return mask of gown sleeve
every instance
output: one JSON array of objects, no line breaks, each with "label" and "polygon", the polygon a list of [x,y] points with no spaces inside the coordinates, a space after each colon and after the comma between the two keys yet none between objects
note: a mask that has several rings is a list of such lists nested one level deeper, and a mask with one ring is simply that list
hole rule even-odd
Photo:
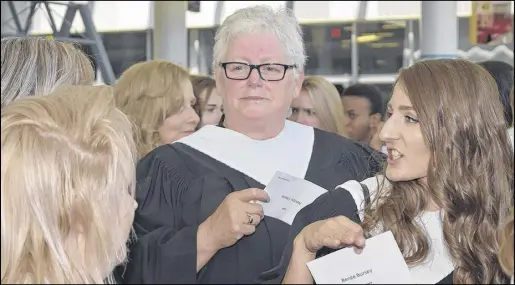
[{"label": "gown sleeve", "polygon": [[[293,242],[295,238],[305,226],[317,221],[339,216],[345,216],[357,223],[361,223],[357,212],[357,207],[351,195],[347,190],[342,189],[338,189],[334,191],[329,191],[320,196],[312,203],[301,210],[296,216],[290,229],[288,240],[280,261],[277,266],[257,276],[256,283],[267,284],[280,284],[285,276],[293,250]],[[335,251],[328,248],[322,248],[317,254],[317,258]]]},{"label": "gown sleeve", "polygon": [[129,261],[121,278],[124,284],[157,284],[196,283],[196,246],[198,226],[181,227],[182,215],[182,195],[187,188],[192,175],[185,167],[181,169],[172,163],[179,158],[174,156],[174,149],[168,146],[164,146],[155,150],[141,160],[136,167],[137,182],[136,199],[139,205],[136,211],[133,225],[136,236],[129,247]]}]

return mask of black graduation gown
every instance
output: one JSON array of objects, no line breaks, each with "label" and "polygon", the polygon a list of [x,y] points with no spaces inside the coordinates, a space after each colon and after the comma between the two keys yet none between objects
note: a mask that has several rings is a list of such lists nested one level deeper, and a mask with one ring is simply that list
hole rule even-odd
[{"label": "black graduation gown", "polygon": [[[139,240],[130,246],[129,261],[125,269],[118,268],[118,280],[123,283],[169,283],[252,283],[258,274],[272,268],[278,264],[287,241],[290,225],[270,217],[265,217],[257,227],[253,235],[245,236],[234,245],[218,251],[197,275],[196,270],[196,237],[198,225],[211,215],[227,195],[232,192],[252,187],[264,189],[264,185],[185,144],[176,143],[159,147],[140,160],[137,166],[137,179],[138,185],[136,198],[139,204],[135,214],[134,227]],[[326,189],[333,189],[339,184],[352,179],[360,180],[375,174],[380,168],[384,157],[368,147],[339,136],[315,129],[313,149],[305,179],[310,181]],[[123,270],[123,277],[119,276]]]},{"label": "black graduation gown", "polygon": [[[349,192],[343,189],[328,192],[322,195],[310,204],[303,208],[296,216],[291,226],[287,243],[279,264],[274,268],[259,275],[255,280],[256,283],[267,284],[281,284],[287,270],[291,257],[293,249],[293,243],[294,239],[304,227],[314,222],[338,216],[344,216],[357,223],[361,223],[358,213],[357,205]],[[451,273],[436,284],[453,284],[453,274]],[[334,249],[327,248],[323,248],[317,253],[316,258],[326,255],[335,251]]]}]

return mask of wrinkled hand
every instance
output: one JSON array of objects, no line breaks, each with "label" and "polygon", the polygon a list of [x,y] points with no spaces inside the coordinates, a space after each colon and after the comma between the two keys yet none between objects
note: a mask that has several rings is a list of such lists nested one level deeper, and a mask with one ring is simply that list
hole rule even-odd
[{"label": "wrinkled hand", "polygon": [[262,189],[251,188],[234,192],[228,195],[211,216],[208,217],[205,222],[200,225],[206,228],[205,232],[215,250],[231,246],[245,235],[250,235],[254,233],[257,226],[264,216],[263,210],[261,205],[254,203],[255,201],[268,202],[269,198],[268,194]]},{"label": "wrinkled hand", "polygon": [[305,227],[297,236],[294,241],[295,247],[302,250],[306,253],[314,255],[323,247],[327,247],[337,249],[349,246],[354,246],[358,254],[365,245],[365,238],[361,226],[355,223],[346,217],[342,216],[339,216],[328,219],[315,222]]}]

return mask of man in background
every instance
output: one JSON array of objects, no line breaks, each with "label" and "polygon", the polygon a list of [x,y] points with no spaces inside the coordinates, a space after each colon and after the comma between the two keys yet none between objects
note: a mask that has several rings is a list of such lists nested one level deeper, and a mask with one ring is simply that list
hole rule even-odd
[{"label": "man in background", "polygon": [[346,132],[349,138],[371,146],[376,150],[380,150],[382,145],[379,141],[373,140],[374,136],[379,130],[382,124],[382,120],[384,116],[385,109],[382,92],[375,86],[367,84],[356,84],[350,86],[343,91],[342,96],[342,101],[345,114],[347,117],[346,128]]}]

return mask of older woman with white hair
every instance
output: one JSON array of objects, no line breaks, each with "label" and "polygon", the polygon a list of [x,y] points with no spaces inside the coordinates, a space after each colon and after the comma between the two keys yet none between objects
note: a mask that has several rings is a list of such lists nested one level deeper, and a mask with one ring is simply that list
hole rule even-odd
[{"label": "older woman with white hair", "polygon": [[239,10],[227,18],[217,31],[214,48],[214,74],[217,92],[223,99],[225,118],[220,126],[205,126],[197,132],[174,143],[158,147],[142,159],[137,166],[138,191],[137,196],[139,207],[136,212],[134,226],[139,239],[131,248],[130,260],[122,281],[129,283],[251,283],[258,274],[278,264],[288,236],[290,225],[280,220],[264,215],[262,205],[256,201],[265,202],[270,198],[263,189],[278,170],[305,179],[329,190],[348,180],[369,177],[379,169],[379,158],[373,150],[334,134],[286,120],[292,99],[298,96],[303,82],[306,57],[300,27],[295,17],[287,10],[276,11],[266,6],[256,6]]}]

